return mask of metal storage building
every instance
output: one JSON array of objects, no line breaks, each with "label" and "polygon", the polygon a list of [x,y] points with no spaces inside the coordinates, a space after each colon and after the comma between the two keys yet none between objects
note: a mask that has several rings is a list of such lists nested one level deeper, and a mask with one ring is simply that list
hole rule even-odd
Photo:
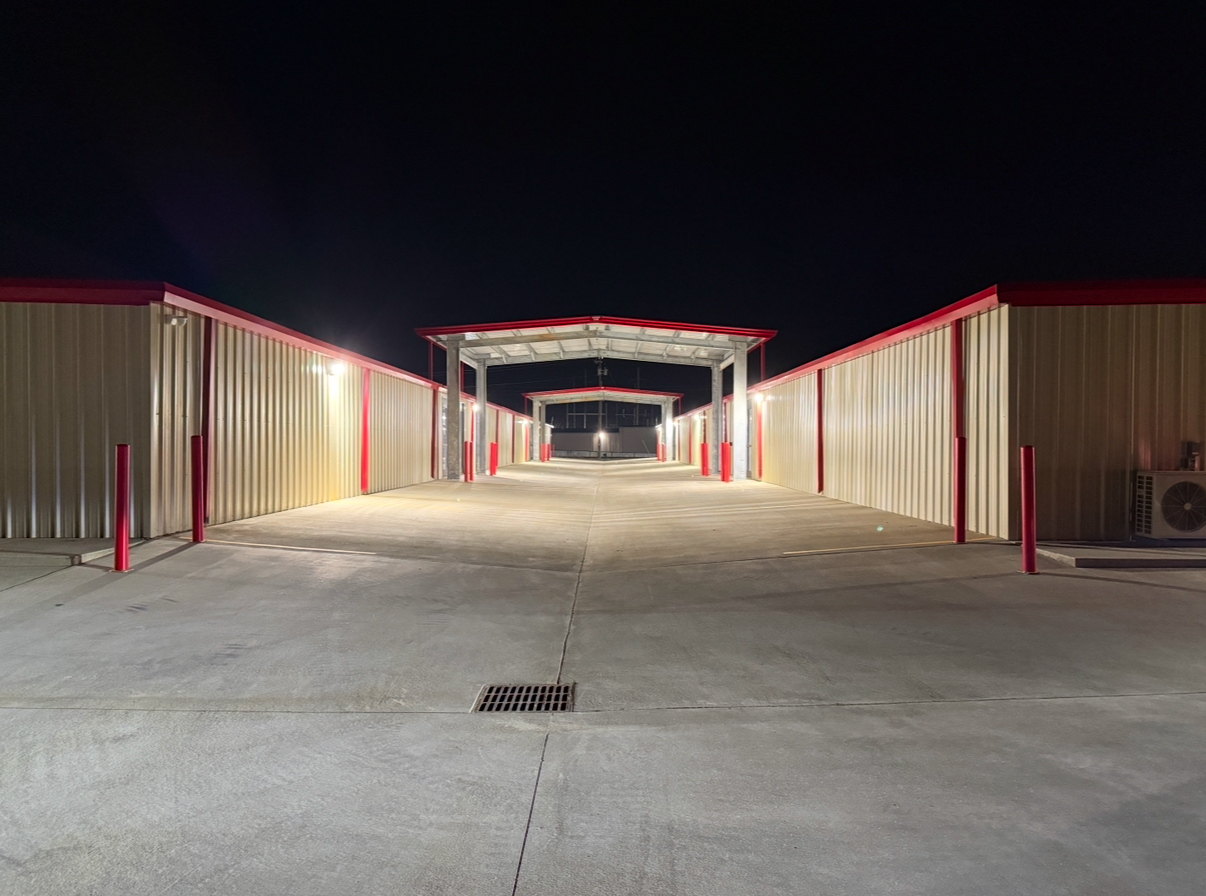
[{"label": "metal storage building", "polygon": [[[750,391],[751,474],[764,481],[948,525],[961,508],[971,531],[1013,539],[1019,536],[1019,446],[1035,445],[1038,538],[1052,540],[1112,540],[1129,538],[1136,471],[1191,469],[1206,435],[1206,281],[997,285],[911,322],[756,385]],[[687,426],[694,437],[694,412],[679,419],[682,446],[690,453]],[[956,437],[966,438],[966,463],[961,471],[955,461]]]},{"label": "metal storage building", "polygon": [[[0,537],[106,537],[111,533],[113,445],[132,445],[132,534],[143,538],[185,530],[190,523],[190,436],[204,435],[207,451],[209,521],[219,523],[421,482],[440,476],[446,396],[438,384],[164,283],[0,281]],[[500,440],[500,466],[526,460],[526,438],[513,435],[527,418],[491,405],[489,438]]]}]

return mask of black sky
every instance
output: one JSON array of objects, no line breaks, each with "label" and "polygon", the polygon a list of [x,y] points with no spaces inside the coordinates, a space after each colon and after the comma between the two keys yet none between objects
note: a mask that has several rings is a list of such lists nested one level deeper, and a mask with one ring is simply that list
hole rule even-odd
[{"label": "black sky", "polygon": [[[23,4],[3,16],[0,41],[0,276],[163,279],[417,372],[426,372],[427,351],[413,327],[565,315],[602,314],[780,329],[768,352],[769,373],[786,369],[1003,280],[1206,276],[1206,137],[1203,15],[1195,5],[1086,3],[1073,12],[1011,4],[560,4],[535,12],[493,5],[403,4],[386,17],[351,4],[239,5],[131,3]],[[537,389],[566,385],[581,369],[520,368],[509,375]],[[642,367],[642,386],[702,389],[693,379]],[[630,366],[612,364],[616,385],[633,385]]]}]

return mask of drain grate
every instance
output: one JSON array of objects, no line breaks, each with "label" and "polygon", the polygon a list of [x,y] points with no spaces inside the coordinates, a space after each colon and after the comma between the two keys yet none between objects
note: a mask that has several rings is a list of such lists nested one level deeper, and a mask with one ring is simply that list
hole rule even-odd
[{"label": "drain grate", "polygon": [[574,684],[560,684],[486,685],[479,696],[473,712],[572,712]]}]

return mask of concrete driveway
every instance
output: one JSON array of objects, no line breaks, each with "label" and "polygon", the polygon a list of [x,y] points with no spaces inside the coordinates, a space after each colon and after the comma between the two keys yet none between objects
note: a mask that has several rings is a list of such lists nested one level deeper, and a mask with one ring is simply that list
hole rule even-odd
[{"label": "concrete driveway", "polygon": [[[0,886],[4,894],[742,894],[1200,894],[1206,874],[1206,781],[1200,759],[1206,715],[1206,575],[1201,571],[1087,571],[1052,565],[1034,578],[1016,574],[1017,548],[994,543],[948,545],[949,529],[752,482],[721,485],[677,464],[562,461],[505,468],[498,479],[432,484],[214,527],[205,546],[166,538],[134,548],[134,571],[114,575],[99,562],[0,580]],[[577,710],[566,714],[481,715],[469,712],[482,684],[558,681],[577,684]]]}]

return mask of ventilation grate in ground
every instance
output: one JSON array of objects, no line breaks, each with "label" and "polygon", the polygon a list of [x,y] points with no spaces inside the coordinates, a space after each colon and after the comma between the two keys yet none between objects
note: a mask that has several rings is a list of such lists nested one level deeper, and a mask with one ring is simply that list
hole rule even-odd
[{"label": "ventilation grate in ground", "polygon": [[572,711],[573,703],[573,683],[567,684],[529,684],[487,685],[483,688],[474,708],[473,712],[565,712]]}]

